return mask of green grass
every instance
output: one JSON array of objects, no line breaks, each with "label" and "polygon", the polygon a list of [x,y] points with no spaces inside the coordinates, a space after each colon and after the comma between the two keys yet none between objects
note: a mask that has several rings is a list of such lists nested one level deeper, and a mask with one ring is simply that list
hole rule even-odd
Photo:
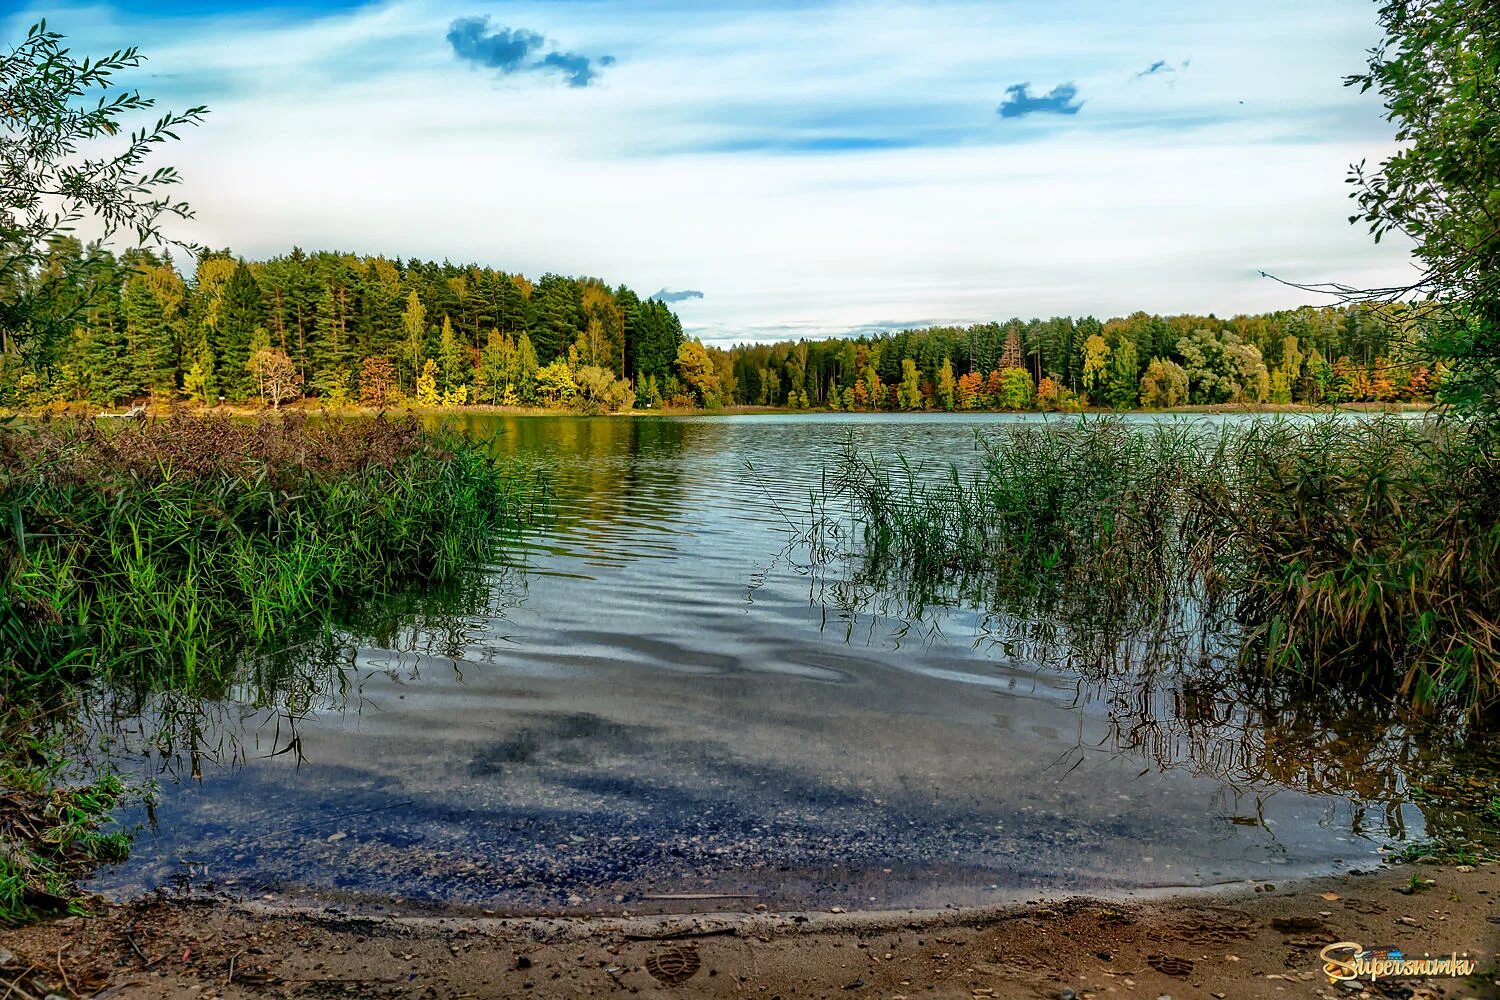
[{"label": "green grass", "polygon": [[415,582],[438,586],[502,557],[502,547],[533,515],[540,495],[535,478],[494,460],[482,444],[425,432],[412,421],[330,421],[314,426],[294,417],[247,422],[180,416],[158,423],[112,429],[74,419],[9,430],[0,441],[0,509],[9,530],[0,536],[0,635],[16,636],[10,681],[36,682],[48,676],[91,673],[190,690],[211,690],[231,674],[243,651],[292,641],[300,629],[342,603],[384,595]]},{"label": "green grass", "polygon": [[[1061,636],[1087,662],[1124,643],[1184,657],[1183,635],[1207,658],[1227,657],[1274,683],[1389,699],[1426,711],[1484,720],[1500,709],[1500,494],[1496,459],[1474,445],[1463,426],[1391,418],[1262,420],[1210,432],[1183,422],[1135,424],[1107,417],[1022,426],[978,439],[979,459],[969,471],[934,475],[902,458],[882,462],[847,445],[808,535],[815,552],[857,548],[860,578],[877,586],[895,587],[915,606],[963,598],[1001,615],[1029,638]],[[850,503],[852,526],[826,513]]]},{"label": "green grass", "polygon": [[484,568],[503,562],[507,543],[535,518],[546,499],[545,486],[524,469],[495,460],[484,442],[424,430],[411,420],[331,420],[315,424],[293,415],[249,421],[180,415],[158,422],[124,425],[71,419],[0,425],[0,757],[0,922],[20,922],[46,912],[86,907],[75,880],[95,864],[124,856],[129,841],[108,820],[128,790],[110,771],[87,774],[61,735],[86,685],[199,699],[221,697],[249,674],[261,689],[299,683],[294,667],[311,653],[332,655],[334,626],[382,621],[381,607],[398,605],[413,589],[464,605],[482,597]]},{"label": "green grass", "polygon": [[8,725],[0,726],[6,748],[0,759],[0,926],[14,926],[55,912],[90,913],[90,900],[77,886],[77,880],[98,864],[121,860],[128,854],[130,839],[127,832],[111,828],[113,810],[130,795],[121,777],[107,770],[86,778],[77,773],[60,741],[39,737],[13,715]]}]

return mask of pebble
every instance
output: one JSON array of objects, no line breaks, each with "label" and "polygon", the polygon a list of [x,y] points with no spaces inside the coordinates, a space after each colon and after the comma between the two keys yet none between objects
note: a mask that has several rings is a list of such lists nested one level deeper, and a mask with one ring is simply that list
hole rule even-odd
[{"label": "pebble", "polygon": [[14,959],[13,953],[3,947],[0,947],[0,968],[9,965]]},{"label": "pebble", "polygon": [[1059,992],[1058,1000],[1076,1000],[1076,992],[1071,988],[1065,988]]}]

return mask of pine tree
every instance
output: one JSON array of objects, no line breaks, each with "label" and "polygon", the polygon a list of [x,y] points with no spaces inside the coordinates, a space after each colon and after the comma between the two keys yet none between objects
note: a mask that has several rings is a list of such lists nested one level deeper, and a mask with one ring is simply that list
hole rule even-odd
[{"label": "pine tree", "polygon": [[1015,326],[1011,326],[1007,330],[1000,362],[998,368],[1003,371],[1007,369],[1024,367],[1024,360],[1019,332]]},{"label": "pine tree", "polygon": [[248,367],[257,330],[262,324],[264,311],[261,291],[249,268],[242,261],[233,272],[225,286],[218,321],[219,346],[214,352],[219,360],[218,379],[220,390],[235,400],[244,400],[254,392],[253,379]]},{"label": "pine tree", "polygon": [[316,380],[319,374],[337,369],[345,358],[346,318],[343,308],[342,289],[332,286],[325,286],[317,301],[312,338],[307,353],[307,358],[312,376]]},{"label": "pine tree", "polygon": [[555,274],[545,274],[538,283],[535,298],[537,317],[532,339],[539,358],[549,362],[565,352],[582,328],[579,295],[576,283]]},{"label": "pine tree", "polygon": [[130,380],[133,387],[151,391],[154,395],[168,396],[176,390],[176,350],[172,325],[146,273],[137,273],[127,281],[121,298],[129,353],[127,361],[131,373]]},{"label": "pine tree", "polygon": [[125,339],[123,324],[113,315],[105,315],[89,327],[87,339],[82,351],[89,373],[90,398],[103,405],[113,405],[135,391],[131,367],[126,362]]}]

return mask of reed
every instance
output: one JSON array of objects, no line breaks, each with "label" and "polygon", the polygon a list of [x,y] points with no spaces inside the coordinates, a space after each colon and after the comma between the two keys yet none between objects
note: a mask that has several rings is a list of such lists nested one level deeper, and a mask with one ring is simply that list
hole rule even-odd
[{"label": "reed", "polygon": [[154,690],[192,700],[221,697],[244,675],[284,674],[283,652],[333,643],[331,629],[360,621],[419,586],[431,595],[483,593],[479,578],[546,501],[545,485],[522,468],[495,460],[484,442],[424,430],[410,419],[329,420],[314,425],[296,414],[242,422],[220,417],[178,415],[159,422],[117,425],[73,418],[6,424],[0,433],[0,793],[0,924],[24,921],[42,913],[87,908],[76,879],[96,863],[124,856],[129,838],[108,823],[126,788],[111,771],[86,768],[68,731],[86,684],[104,683],[137,699]]},{"label": "reed", "polygon": [[[1214,431],[1183,422],[1135,424],[1110,417],[1020,427],[977,439],[978,459],[965,472],[951,465],[938,475],[900,458],[884,462],[846,445],[819,511],[812,538],[854,538],[863,578],[901,587],[915,604],[961,597],[1036,623],[1061,620],[1072,640],[1139,635],[1167,625],[1199,633],[1199,651],[1226,653],[1269,680],[1311,689],[1336,684],[1353,696],[1387,697],[1427,712],[1454,712],[1479,722],[1500,709],[1500,511],[1495,459],[1462,424],[1389,418],[1351,420],[1333,416],[1309,420],[1259,420]],[[830,510],[851,511],[849,524],[832,524]]]},{"label": "reed", "polygon": [[0,540],[0,635],[8,639],[11,681],[80,669],[188,689],[222,675],[244,648],[271,645],[343,602],[373,597],[416,582],[440,584],[501,557],[502,546],[532,518],[543,495],[534,476],[493,459],[483,444],[424,430],[411,420],[331,420],[311,425],[297,415],[251,421],[180,415],[158,422],[116,428],[73,418],[12,427],[0,437],[0,506],[7,528]]}]

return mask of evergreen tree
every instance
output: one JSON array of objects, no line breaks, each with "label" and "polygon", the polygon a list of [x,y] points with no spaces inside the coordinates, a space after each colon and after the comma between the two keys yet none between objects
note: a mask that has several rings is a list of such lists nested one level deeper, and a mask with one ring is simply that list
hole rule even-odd
[{"label": "evergreen tree", "polygon": [[141,271],[126,282],[122,298],[122,303],[129,354],[130,381],[132,389],[144,389],[161,396],[170,396],[176,389],[176,348],[172,324],[147,274]]},{"label": "evergreen tree", "polygon": [[574,341],[581,329],[581,297],[574,282],[554,274],[545,274],[536,286],[535,299],[537,317],[532,339],[539,358],[547,363],[562,354]]},{"label": "evergreen tree", "polygon": [[260,288],[249,268],[241,261],[226,282],[218,319],[219,343],[214,353],[219,360],[218,371],[218,387],[233,400],[244,400],[254,393],[254,384],[249,365],[257,329],[262,329],[264,308]]}]

